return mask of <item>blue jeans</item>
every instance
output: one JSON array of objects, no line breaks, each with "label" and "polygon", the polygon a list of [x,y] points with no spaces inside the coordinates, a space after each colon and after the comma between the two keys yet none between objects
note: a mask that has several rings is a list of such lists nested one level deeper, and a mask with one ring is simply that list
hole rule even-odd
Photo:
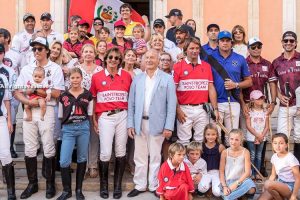
[{"label": "blue jeans", "polygon": [[[236,190],[232,191],[229,195],[225,196],[223,192],[223,190],[221,196],[224,200],[234,200],[239,198],[246,194],[251,188],[256,188],[255,183],[249,178],[248,178],[243,181],[243,182]],[[237,180],[229,180],[225,182],[229,186]]]},{"label": "blue jeans", "polygon": [[[264,142],[259,143],[261,144],[254,144],[254,142],[248,141],[247,140],[247,144],[250,152],[250,157],[251,161],[258,170],[260,170],[261,166],[262,154],[264,143]],[[256,176],[255,175],[257,174],[255,170],[252,167],[252,175]]]},{"label": "blue jeans", "polygon": [[60,157],[60,166],[63,168],[70,166],[72,158],[72,154],[75,144],[77,145],[77,163],[87,162],[88,153],[88,149],[90,133],[90,125],[88,120],[83,121],[83,122],[67,124],[63,125],[62,130],[62,141]]}]

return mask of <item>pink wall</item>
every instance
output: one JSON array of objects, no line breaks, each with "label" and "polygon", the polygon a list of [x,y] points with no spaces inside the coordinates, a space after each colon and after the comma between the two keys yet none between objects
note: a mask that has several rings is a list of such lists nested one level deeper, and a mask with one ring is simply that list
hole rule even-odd
[{"label": "pink wall", "polygon": [[[171,9],[176,8],[181,10],[183,14],[183,21],[184,23],[187,19],[192,18],[192,0],[168,0],[167,7],[167,15]],[[168,22],[168,27],[170,27],[170,25]]]},{"label": "pink wall", "polygon": [[50,0],[26,0],[26,12],[30,12],[31,13],[35,16],[36,20],[36,28],[40,28],[40,17],[42,13],[46,12],[50,12]]},{"label": "pink wall", "polygon": [[16,0],[8,0],[10,1],[4,0],[0,0],[0,12],[1,14],[0,27],[4,28],[10,31],[12,35],[16,32],[16,28],[17,26],[16,22],[17,18],[16,15],[16,10],[17,6],[16,5]]},{"label": "pink wall", "polygon": [[263,51],[262,53],[265,58],[271,61],[278,57],[282,51],[281,41],[282,31],[282,2],[280,1],[275,1],[278,3],[274,3],[274,0],[262,0],[264,1],[260,1],[260,24],[259,28],[260,30],[260,34],[259,36],[263,43]]}]

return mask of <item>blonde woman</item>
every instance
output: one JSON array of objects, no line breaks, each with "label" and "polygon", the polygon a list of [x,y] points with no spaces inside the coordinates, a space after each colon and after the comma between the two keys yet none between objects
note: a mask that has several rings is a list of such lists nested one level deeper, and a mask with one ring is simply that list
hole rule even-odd
[{"label": "blonde woman", "polygon": [[50,59],[51,61],[57,63],[55,64],[61,65],[62,63],[62,51],[63,47],[61,42],[57,40],[55,40],[51,43],[50,48]]},{"label": "blonde woman", "polygon": [[152,34],[152,35],[149,42],[149,49],[154,49],[160,54],[164,52],[164,39],[162,35],[158,33],[156,33]]},{"label": "blonde woman", "polygon": [[240,25],[235,25],[232,30],[233,42],[233,51],[241,55],[245,58],[247,57],[248,51],[246,43],[246,38],[245,29]]}]

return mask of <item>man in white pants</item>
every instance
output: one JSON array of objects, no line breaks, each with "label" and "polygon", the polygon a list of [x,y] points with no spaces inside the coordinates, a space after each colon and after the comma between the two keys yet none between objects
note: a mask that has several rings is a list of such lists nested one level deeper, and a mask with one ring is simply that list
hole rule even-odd
[{"label": "man in white pants", "polygon": [[[39,146],[38,133],[41,133],[41,139],[43,144],[43,148],[45,163],[46,191],[46,198],[50,198],[54,197],[56,192],[55,187],[55,145],[53,137],[53,133],[55,121],[54,108],[56,104],[55,98],[58,98],[62,90],[64,90],[64,79],[61,67],[48,59],[50,52],[48,44],[46,39],[38,36],[31,44],[36,60],[35,62],[24,67],[23,68],[17,80],[15,87],[15,98],[24,104],[32,107],[32,121],[27,121],[23,120],[23,136],[25,147],[25,161],[29,183],[26,189],[21,195],[21,199],[27,199],[34,193],[38,192],[37,165],[37,150]],[[45,78],[44,83],[52,86],[51,91],[51,100],[47,104],[45,118],[44,122],[40,120],[40,108],[33,101],[28,99],[26,95],[35,94],[45,98],[46,94],[45,89],[29,88],[25,90],[21,88],[26,88],[27,84],[33,81],[32,75],[34,70],[37,66],[43,67],[45,71]]]},{"label": "man in white pants", "polygon": [[158,186],[158,181],[157,176],[161,161],[161,150],[164,139],[171,137],[174,126],[176,107],[176,99],[175,86],[171,75],[165,73],[158,69],[159,61],[159,54],[154,50],[149,50],[143,57],[146,71],[136,76],[131,86],[128,103],[128,120],[127,125],[129,137],[134,138],[135,142],[134,162],[136,166],[133,180],[136,186],[127,196],[132,197],[139,195],[141,193],[146,191],[147,187],[148,161],[148,157],[150,154],[149,167],[149,175],[148,179],[149,183],[149,191],[156,193],[155,192]]}]

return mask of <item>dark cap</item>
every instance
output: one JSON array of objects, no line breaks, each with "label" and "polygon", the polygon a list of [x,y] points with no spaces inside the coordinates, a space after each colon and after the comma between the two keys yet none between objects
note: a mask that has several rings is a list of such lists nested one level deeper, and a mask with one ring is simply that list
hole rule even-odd
[{"label": "dark cap", "polygon": [[29,18],[32,18],[35,22],[35,18],[34,15],[30,13],[26,13],[23,17],[23,21],[25,21]]},{"label": "dark cap", "polygon": [[209,24],[207,27],[207,32],[212,28],[217,28],[219,31],[220,29],[219,25],[215,24]]},{"label": "dark cap", "polygon": [[89,24],[86,20],[82,19],[81,19],[78,24],[80,26],[87,26],[89,29],[90,25]]},{"label": "dark cap", "polygon": [[5,52],[5,48],[3,44],[0,44],[0,52]]},{"label": "dark cap", "polygon": [[153,28],[155,25],[159,25],[165,27],[165,24],[163,20],[161,19],[156,19],[153,24]]},{"label": "dark cap", "polygon": [[175,34],[178,30],[179,31],[189,33],[189,31],[190,27],[184,24],[183,25],[177,26],[174,31]]},{"label": "dark cap", "polygon": [[283,34],[282,39],[283,41],[286,37],[290,36],[294,38],[296,40],[297,40],[297,36],[295,32],[291,31],[287,31]]},{"label": "dark cap", "polygon": [[40,20],[46,19],[51,20],[52,20],[52,17],[50,13],[46,12],[45,12],[41,15]]},{"label": "dark cap", "polygon": [[174,9],[170,10],[169,14],[164,17],[169,18],[172,16],[183,16],[182,12],[180,11],[182,10],[177,9]]},{"label": "dark cap", "polygon": [[99,17],[97,17],[92,20],[95,22],[97,20],[101,21],[102,25],[104,25],[104,21]]}]

